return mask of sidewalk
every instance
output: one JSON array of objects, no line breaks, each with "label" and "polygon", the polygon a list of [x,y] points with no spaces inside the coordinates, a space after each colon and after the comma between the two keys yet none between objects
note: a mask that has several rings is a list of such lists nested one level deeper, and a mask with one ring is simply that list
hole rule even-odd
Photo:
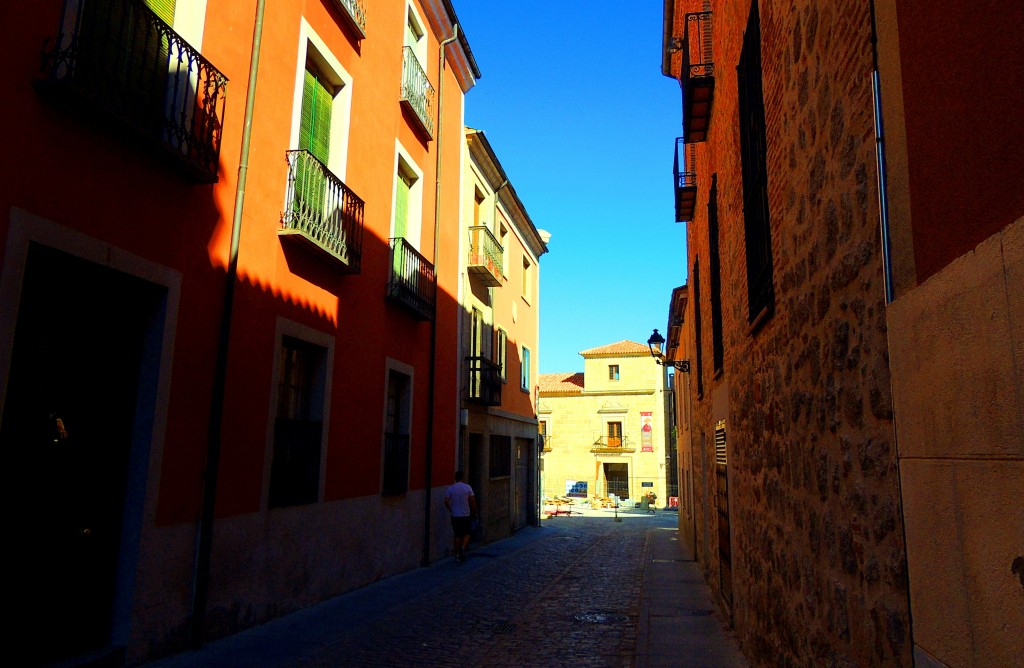
[{"label": "sidewalk", "polygon": [[[390,578],[185,653],[146,665],[150,668],[277,668],[347,666],[517,666],[621,668],[648,668],[701,666],[746,667],[734,638],[726,632],[696,566],[680,551],[674,513],[659,511],[653,515],[632,510],[619,513],[620,523],[609,512],[584,510],[581,514],[544,519],[541,527],[526,527],[507,539],[472,549],[463,565],[449,559]],[[609,621],[580,620],[580,612],[608,613]]]}]

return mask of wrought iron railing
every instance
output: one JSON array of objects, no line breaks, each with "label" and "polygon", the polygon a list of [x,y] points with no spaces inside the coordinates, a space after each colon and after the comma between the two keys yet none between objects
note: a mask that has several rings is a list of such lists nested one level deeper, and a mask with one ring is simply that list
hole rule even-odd
[{"label": "wrought iron railing", "polygon": [[286,208],[282,216],[280,234],[288,236],[294,235],[312,244],[341,262],[349,273],[359,273],[361,265],[364,202],[338,178],[318,159],[307,150],[288,150],[286,155],[289,166]]},{"label": "wrought iron railing", "polygon": [[425,132],[432,137],[434,130],[433,123],[434,89],[412,48],[407,46],[403,50],[403,72],[401,92],[401,101],[408,104],[422,125]]},{"label": "wrought iron railing", "polygon": [[630,444],[628,436],[618,437],[611,437],[604,435],[600,435],[594,442],[590,452],[601,453],[614,453],[625,452],[630,453],[635,452],[635,446]]},{"label": "wrought iron railing", "polygon": [[391,249],[391,272],[386,291],[387,296],[411,310],[419,319],[433,320],[435,311],[436,291],[435,268],[403,238],[391,238],[389,242]]},{"label": "wrought iron railing", "polygon": [[674,174],[675,178],[674,195],[676,222],[687,222],[693,219],[697,193],[696,172],[686,170],[693,163],[692,148],[690,157],[686,155],[688,145],[684,141],[685,137],[678,137],[676,143],[674,161]]},{"label": "wrought iron railing", "polygon": [[45,45],[42,56],[43,78],[37,82],[37,89],[55,99],[83,102],[120,122],[173,157],[196,182],[216,182],[218,171],[227,78],[140,0],[66,0],[57,35]]},{"label": "wrought iron railing", "polygon": [[687,13],[685,33],[682,45],[683,59],[680,76],[683,87],[683,121],[684,135],[688,143],[702,142],[706,140],[712,111],[715,85],[715,71],[712,49],[712,11]]},{"label": "wrought iron railing", "polygon": [[700,77],[714,77],[714,69],[712,43],[712,11],[686,13],[686,22],[685,35],[683,43],[683,75],[689,78]]},{"label": "wrought iron railing", "polygon": [[365,37],[366,20],[365,11],[362,0],[335,0],[335,2],[347,16],[351,19],[353,26],[357,29],[361,36]]},{"label": "wrought iron railing", "polygon": [[468,399],[473,402],[491,406],[501,405],[502,382],[500,376],[500,365],[486,357],[478,356],[466,357],[468,365]]},{"label": "wrought iron railing", "polygon": [[503,273],[503,248],[490,230],[485,226],[474,226],[469,228],[470,234],[470,254],[468,264],[471,269],[476,268],[481,269],[475,273],[481,274],[487,284],[493,287],[501,284]]},{"label": "wrought iron railing", "polygon": [[409,436],[405,434],[385,433],[382,485],[382,494],[387,495],[404,494],[408,489],[409,457]]}]

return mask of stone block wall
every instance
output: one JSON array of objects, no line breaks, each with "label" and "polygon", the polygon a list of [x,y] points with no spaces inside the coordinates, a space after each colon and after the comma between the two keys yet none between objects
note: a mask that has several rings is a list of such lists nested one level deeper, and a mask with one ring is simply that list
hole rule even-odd
[{"label": "stone block wall", "polygon": [[[842,0],[827,4],[796,0],[760,4],[761,45],[767,138],[767,158],[775,312],[755,331],[749,327],[736,70],[749,11],[749,2],[714,4],[715,99],[708,141],[697,146],[698,202],[694,221],[688,225],[688,270],[692,281],[694,262],[701,268],[699,303],[691,288],[689,323],[700,308],[703,395],[693,394],[695,494],[698,559],[703,559],[711,590],[725,592],[719,560],[718,507],[715,500],[715,424],[726,420],[731,540],[731,615],[746,654],[757,665],[907,665],[911,664],[906,564],[892,419],[872,122],[870,18],[867,0]],[[710,265],[706,206],[712,174],[717,175],[725,369],[716,377],[712,366]]]}]

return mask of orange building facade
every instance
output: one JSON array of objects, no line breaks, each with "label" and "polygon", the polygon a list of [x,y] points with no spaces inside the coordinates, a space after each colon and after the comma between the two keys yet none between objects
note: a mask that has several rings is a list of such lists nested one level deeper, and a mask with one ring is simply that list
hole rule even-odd
[{"label": "orange building facade", "polygon": [[[4,477],[7,500],[18,508],[19,625],[16,632],[48,650],[45,661],[104,651],[132,663],[244,628],[446,555],[451,535],[441,497],[457,466],[459,430],[461,211],[464,97],[480,74],[449,0],[291,2],[175,0],[52,0],[0,17],[8,63],[2,75],[12,119],[5,143],[20,164],[0,186],[0,446],[9,455]],[[57,628],[77,629],[54,641]]]}]

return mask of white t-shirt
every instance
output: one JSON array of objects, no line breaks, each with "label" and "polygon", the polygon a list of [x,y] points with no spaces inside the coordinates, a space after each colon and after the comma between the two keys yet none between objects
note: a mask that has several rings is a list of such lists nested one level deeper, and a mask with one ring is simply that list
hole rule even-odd
[{"label": "white t-shirt", "polygon": [[469,517],[471,514],[469,502],[469,498],[474,496],[472,488],[464,482],[459,481],[455,483],[448,488],[446,492],[446,498],[450,500],[452,517]]}]

